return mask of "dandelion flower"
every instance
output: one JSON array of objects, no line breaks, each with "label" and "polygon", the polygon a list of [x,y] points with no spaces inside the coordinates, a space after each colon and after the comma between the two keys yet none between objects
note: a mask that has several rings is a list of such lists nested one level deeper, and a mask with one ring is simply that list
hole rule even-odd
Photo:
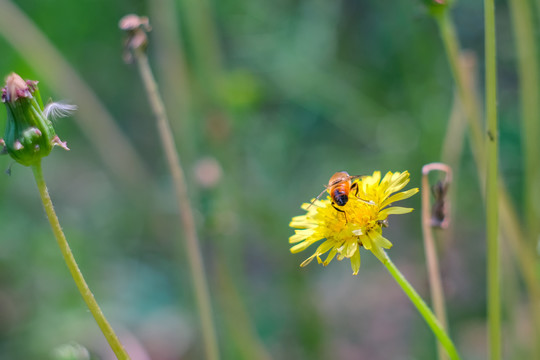
[{"label": "dandelion flower", "polygon": [[[290,244],[294,244],[290,250],[294,254],[306,249],[313,244],[323,240],[314,253],[300,265],[305,267],[315,258],[326,267],[334,258],[341,260],[347,257],[350,261],[354,276],[358,273],[360,266],[360,247],[370,250],[381,262],[386,263],[388,259],[383,249],[389,249],[393,244],[382,235],[382,228],[387,226],[387,217],[392,214],[403,214],[411,212],[412,208],[389,206],[394,202],[408,198],[418,192],[418,188],[402,191],[409,181],[409,172],[388,172],[381,180],[381,173],[377,171],[371,176],[367,176],[354,180],[358,187],[358,193],[350,192],[348,202],[338,210],[333,206],[331,199],[315,200],[312,204],[304,203],[301,208],[307,211],[306,215],[297,216],[292,219],[290,226],[296,228],[295,233],[289,239]],[[325,260],[320,259],[324,253],[328,253]]]}]

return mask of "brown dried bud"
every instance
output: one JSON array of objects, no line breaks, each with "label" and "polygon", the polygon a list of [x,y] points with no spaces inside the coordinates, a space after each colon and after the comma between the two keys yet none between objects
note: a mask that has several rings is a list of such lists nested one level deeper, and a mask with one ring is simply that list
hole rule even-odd
[{"label": "brown dried bud", "polygon": [[133,51],[145,51],[148,43],[147,32],[151,31],[151,27],[149,23],[149,19],[146,17],[141,17],[131,14],[123,17],[119,23],[119,28],[126,32],[127,36],[124,42],[124,47],[123,58],[126,63],[131,63],[133,60]]}]

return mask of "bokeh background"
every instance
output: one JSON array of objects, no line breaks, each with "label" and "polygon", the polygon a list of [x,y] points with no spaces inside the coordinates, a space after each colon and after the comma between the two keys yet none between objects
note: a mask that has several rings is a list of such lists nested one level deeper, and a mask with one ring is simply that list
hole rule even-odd
[{"label": "bokeh background", "polygon": [[[77,103],[80,113],[56,122],[57,132],[72,150],[55,149],[44,161],[45,177],[66,235],[90,286],[108,318],[135,359],[203,359],[202,341],[173,190],[147,97],[135,66],[123,63],[119,19],[130,12],[149,16],[152,27],[148,54],[165,99],[186,174],[206,264],[222,359],[434,359],[437,353],[433,335],[398,286],[371,253],[362,252],[362,269],[352,277],[349,261],[335,261],[325,268],[314,263],[304,269],[298,266],[311,252],[293,255],[289,253],[290,218],[302,213],[300,205],[317,195],[335,171],[345,170],[352,174],[409,170],[412,188],[420,185],[421,166],[440,159],[454,100],[454,84],[436,25],[420,1],[333,0],[111,1],[0,1],[0,11],[13,21],[0,26],[0,74],[15,71],[25,78],[40,80],[41,97]],[[74,342],[87,348],[93,359],[112,359],[112,354],[74,286],[45,217],[30,170],[2,156],[0,170],[11,168],[11,176],[0,174],[0,359],[60,359],[58,348]],[[485,279],[484,213],[474,162],[466,141],[454,143],[459,159],[454,185],[453,226],[439,247],[452,336],[465,359],[485,359]],[[521,163],[515,51],[507,4],[497,0],[501,171],[515,201],[520,205]],[[418,210],[392,219],[384,234],[395,244],[388,254],[422,295],[429,301],[420,219],[420,195],[402,203]],[[462,45],[476,57],[478,89],[482,97],[483,43],[482,1],[461,1],[452,9]],[[105,117],[85,93],[76,92],[79,79],[91,90],[120,132],[112,134],[100,127]],[[517,321],[503,332],[519,344],[528,327]],[[503,318],[526,316],[519,295]],[[42,39],[35,36],[36,29],[60,56],[54,57]],[[121,153],[124,142],[130,146],[132,158]],[[503,288],[521,285],[505,278]],[[0,128],[4,128],[5,112],[1,110]]]}]

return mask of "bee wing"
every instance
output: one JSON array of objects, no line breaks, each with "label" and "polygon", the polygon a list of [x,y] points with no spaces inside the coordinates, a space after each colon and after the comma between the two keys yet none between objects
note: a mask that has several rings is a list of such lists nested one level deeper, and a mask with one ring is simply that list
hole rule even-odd
[{"label": "bee wing", "polygon": [[367,175],[351,175],[353,176],[349,176],[349,180],[353,181],[357,179],[361,179],[362,178],[367,177]]}]

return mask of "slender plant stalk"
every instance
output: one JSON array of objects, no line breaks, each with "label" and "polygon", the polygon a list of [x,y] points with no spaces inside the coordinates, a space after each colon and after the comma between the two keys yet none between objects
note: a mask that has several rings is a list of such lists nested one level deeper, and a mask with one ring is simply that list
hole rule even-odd
[{"label": "slender plant stalk", "polygon": [[[157,55],[156,74],[164,100],[166,110],[175,107],[178,113],[169,115],[172,124],[178,125],[175,136],[183,161],[187,163],[194,158],[197,140],[193,135],[197,132],[194,111],[195,102],[191,95],[192,79],[188,71],[178,19],[177,1],[173,0],[149,1],[151,18],[161,20],[152,23],[152,42],[154,50]],[[221,255],[215,264],[217,271],[212,272],[220,286],[220,293],[216,298],[220,301],[226,325],[231,338],[238,346],[239,358],[267,360],[272,359],[258,335],[241,297],[238,287],[233,280],[238,281],[239,275],[233,276],[227,264]],[[227,249],[231,249],[230,242],[223,239]],[[217,250],[222,255],[227,253]]]},{"label": "slender plant stalk", "polygon": [[218,259],[216,275],[220,288],[221,296],[218,297],[222,304],[223,314],[226,320],[226,325],[228,326],[231,339],[236,343],[240,345],[238,358],[246,359],[271,360],[271,356],[264,346],[262,342],[257,336],[257,332],[244,305],[238,288],[233,281],[233,276],[229,268],[222,259]]},{"label": "slender plant stalk", "polygon": [[180,210],[180,218],[185,234],[187,256],[191,271],[199,313],[201,318],[203,335],[207,359],[218,360],[219,356],[214,324],[212,318],[212,311],[207,281],[203,264],[203,260],[197,235],[195,223],[187,191],[185,177],[176,148],[170,125],[168,121],[163,102],[160,97],[155,79],[150,68],[146,54],[138,49],[134,53],[140,74],[143,80],[151,105],[156,117],[158,129],[162,144],[173,179],[178,203]]},{"label": "slender plant stalk", "polygon": [[117,337],[104,315],[87,284],[78,266],[64,234],[61,228],[58,218],[56,214],[43,176],[41,162],[32,166],[33,172],[40,195],[49,221],[67,266],[75,282],[78,289],[101,330],[118,359],[124,360],[130,358]]},{"label": "slender plant stalk", "polygon": [[[463,145],[467,127],[467,123],[463,111],[463,107],[459,95],[455,92],[454,92],[452,109],[451,112],[446,130],[441,152],[441,161],[447,164],[454,169],[458,169],[459,160],[461,155],[463,152]],[[457,174],[455,178],[458,178]]]},{"label": "slender plant stalk", "polygon": [[[423,231],[424,247],[426,255],[426,262],[428,273],[432,302],[435,313],[443,329],[447,332],[447,319],[446,314],[444,293],[442,283],[438,258],[432,229],[430,209],[430,189],[428,175],[430,171],[437,170],[444,171],[447,175],[447,184],[451,178],[451,170],[447,165],[440,163],[431,163],[423,167],[422,174],[422,227]],[[438,345],[438,353],[439,359],[448,359],[441,342]]]},{"label": "slender plant stalk", "polygon": [[[463,154],[468,125],[462,102],[457,90],[453,91],[453,102],[441,150],[440,158],[442,163],[447,164],[452,171],[452,183],[448,190],[446,197],[449,204],[454,204],[456,198],[459,193],[459,181],[460,161]],[[453,245],[451,243],[454,237],[455,229],[453,222],[449,222],[448,227],[440,234],[441,250]],[[476,57],[471,53],[465,53],[460,56],[460,65],[465,68],[467,75],[474,73],[476,66]],[[454,214],[455,209],[450,207],[448,214],[451,220]],[[470,78],[475,78],[471,75]]]},{"label": "slender plant stalk", "polygon": [[446,351],[451,360],[461,359],[452,341],[434,314],[420,296],[402,274],[387,255],[387,261],[383,263],[399,285],[409,298],[423,317],[440,343]]},{"label": "slender plant stalk", "polygon": [[183,18],[186,29],[186,35],[193,46],[193,50],[195,61],[195,71],[197,74],[197,83],[198,91],[204,96],[204,101],[208,102],[212,106],[217,106],[216,89],[216,81],[221,73],[221,67],[222,57],[219,45],[212,7],[214,3],[208,0],[183,0],[179,2],[183,13],[186,16]]},{"label": "slender plant stalk", "polygon": [[488,304],[488,332],[490,355],[490,359],[495,360],[501,359],[501,333],[500,266],[499,236],[498,201],[498,137],[497,114],[497,83],[496,50],[495,15],[494,0],[484,0],[485,28],[485,64],[486,118],[487,131],[486,136],[487,158],[486,189],[487,264]]},{"label": "slender plant stalk", "polygon": [[540,287],[536,262],[536,253],[531,251],[525,246],[518,246],[515,239],[525,239],[522,229],[519,225],[519,221],[515,218],[516,214],[508,197],[509,197],[502,184],[499,184],[500,199],[500,204],[499,208],[501,219],[501,226],[504,237],[508,242],[515,258],[516,265],[520,270],[523,275],[525,285],[529,292],[529,311],[531,318],[533,330],[531,336],[531,347],[532,352],[531,359],[540,359],[540,343],[537,338],[540,334],[540,295]]},{"label": "slender plant stalk", "polygon": [[[475,101],[476,97],[472,84],[468,83],[472,81],[466,74],[460,61],[460,47],[454,24],[453,23],[448,12],[435,16],[446,52],[452,74],[455,80],[458,93],[466,115],[471,122],[482,123],[482,115],[480,110]],[[483,143],[483,137],[481,129],[476,127],[471,126],[472,138],[477,143]],[[481,159],[481,155],[479,150],[473,148],[473,153],[475,157],[477,165],[484,169],[485,164]],[[484,183],[483,176],[481,182]],[[484,172],[482,169],[482,177]]]},{"label": "slender plant stalk", "polygon": [[[486,155],[485,142],[483,138],[481,129],[482,121],[479,101],[470,99],[477,99],[473,80],[468,77],[463,66],[459,66],[459,56],[461,52],[454,25],[448,13],[441,17],[436,17],[447,56],[455,82],[463,103],[468,103],[464,108],[469,123],[471,147],[476,161],[482,194],[485,199],[485,173]],[[516,262],[525,281],[530,299],[529,306],[535,331],[531,336],[537,359],[540,353],[540,344],[537,340],[540,335],[540,307],[536,304],[540,304],[540,283],[536,268],[536,260],[534,254],[526,244],[524,234],[522,233],[516,210],[502,181],[499,181],[499,208],[501,219],[501,227],[514,254],[518,260]]]},{"label": "slender plant stalk", "polygon": [[501,275],[502,288],[506,289],[501,293],[503,311],[505,315],[505,335],[508,339],[507,343],[511,345],[506,352],[507,359],[518,359],[522,358],[533,359],[537,357],[525,356],[519,345],[520,333],[519,329],[523,326],[519,321],[518,315],[521,311],[519,304],[520,299],[519,277],[515,268],[515,258],[507,250],[508,245],[501,241],[501,260],[503,271]]},{"label": "slender plant stalk", "polygon": [[540,201],[540,190],[538,186],[540,179],[540,165],[538,158],[540,151],[540,143],[538,139],[540,135],[540,104],[539,100],[540,96],[539,80],[538,49],[533,22],[531,4],[526,0],[509,0],[517,54],[516,59],[519,78],[521,107],[524,165],[524,173],[525,177],[523,197],[525,207],[524,211],[530,244],[529,245],[534,252],[540,231],[540,214],[537,206]]},{"label": "slender plant stalk", "polygon": [[196,143],[195,131],[194,100],[192,96],[191,79],[187,64],[186,55],[183,48],[184,43],[179,24],[179,11],[177,11],[177,0],[164,0],[162,1],[150,1],[148,4],[150,12],[150,18],[160,20],[152,23],[152,41],[156,62],[156,74],[166,108],[175,109],[175,113],[169,114],[171,123],[175,124],[175,137],[178,141],[179,150],[184,162],[188,163],[194,159]]},{"label": "slender plant stalk", "polygon": [[0,0],[0,36],[4,37],[39,76],[41,80],[57,93],[69,99],[78,106],[77,115],[74,119],[92,144],[109,170],[118,178],[120,183],[140,188],[139,183],[148,181],[149,177],[147,170],[134,149],[127,139],[124,132],[120,130],[112,116],[81,77],[29,18],[14,4],[7,0]]}]

